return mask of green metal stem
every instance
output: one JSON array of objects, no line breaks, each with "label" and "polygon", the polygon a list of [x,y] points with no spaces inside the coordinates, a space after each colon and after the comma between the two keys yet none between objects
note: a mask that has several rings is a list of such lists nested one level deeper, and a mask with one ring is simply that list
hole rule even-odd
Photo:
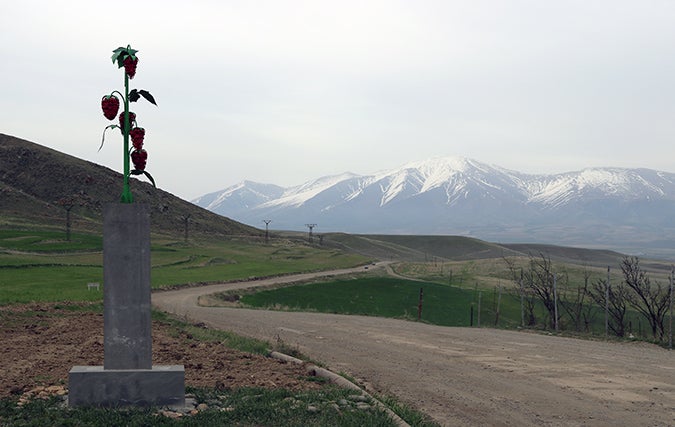
[{"label": "green metal stem", "polygon": [[130,125],[129,120],[129,103],[128,99],[129,91],[129,79],[125,71],[125,86],[124,107],[124,122],[123,126],[124,146],[124,185],[123,192],[121,196],[121,203],[133,203],[133,198],[129,184],[130,171],[129,138]]}]

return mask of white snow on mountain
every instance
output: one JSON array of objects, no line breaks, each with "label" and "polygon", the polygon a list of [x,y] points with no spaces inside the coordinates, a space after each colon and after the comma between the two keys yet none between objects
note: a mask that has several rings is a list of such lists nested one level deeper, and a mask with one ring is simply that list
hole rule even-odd
[{"label": "white snow on mountain", "polygon": [[[400,168],[381,172],[368,176],[347,173],[319,178],[297,186],[286,188],[279,194],[279,187],[245,181],[223,190],[210,198],[203,196],[192,202],[216,212],[221,204],[230,202],[235,194],[245,191],[260,202],[247,208],[296,207],[304,205],[321,194],[344,184],[336,194],[341,202],[348,202],[359,198],[370,186],[375,186],[380,194],[379,207],[384,206],[397,199],[408,198],[442,188],[446,195],[446,204],[450,205],[470,195],[485,197],[495,193],[510,194],[514,199],[551,208],[558,207],[581,197],[614,196],[627,199],[633,199],[648,195],[653,198],[668,197],[666,186],[672,187],[675,181],[673,174],[655,171],[613,168],[593,168],[580,171],[551,175],[528,175],[480,163],[474,160],[457,157],[446,157],[408,163]],[[659,183],[644,177],[639,171],[649,171],[655,177],[661,178]]]},{"label": "white snow on mountain", "polygon": [[338,175],[323,177],[313,181],[308,182],[298,186],[286,189],[280,197],[260,205],[261,208],[266,208],[280,206],[300,206],[313,198],[319,194],[344,181],[358,176],[351,173],[345,173]]},{"label": "white snow on mountain", "polygon": [[363,175],[348,173],[323,177],[289,188],[246,181],[217,192],[208,194],[192,201],[200,206],[248,224],[258,225],[263,218],[272,219],[278,228],[301,229],[306,222],[320,223],[326,230],[369,233],[447,234],[468,232],[480,238],[541,240],[548,236],[564,236],[574,242],[610,240],[617,230],[630,230],[630,239],[644,239],[647,234],[660,241],[670,238],[663,227],[670,227],[671,212],[675,210],[675,174],[647,169],[595,168],[556,174],[526,174],[460,157],[442,157],[421,161],[411,162],[394,169]]}]

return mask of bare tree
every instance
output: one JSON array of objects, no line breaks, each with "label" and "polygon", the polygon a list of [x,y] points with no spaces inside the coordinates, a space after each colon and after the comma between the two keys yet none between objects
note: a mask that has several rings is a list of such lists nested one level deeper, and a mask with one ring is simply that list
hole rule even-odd
[{"label": "bare tree", "polygon": [[[524,284],[528,286],[531,292],[541,301],[548,313],[551,328],[556,328],[556,303],[554,286],[555,276],[555,272],[550,257],[540,253],[538,257],[530,256],[529,268],[523,272],[524,278]],[[560,275],[557,280],[564,285],[567,281],[567,275]]]},{"label": "bare tree", "polygon": [[[514,261],[505,259],[511,273],[512,279],[517,283],[522,283],[523,307],[527,314],[527,325],[534,325],[536,321],[534,310],[537,300],[541,301],[548,314],[551,328],[555,328],[556,320],[555,296],[553,287],[555,274],[551,258],[540,253],[538,258],[531,255],[527,268],[523,269],[516,266]],[[562,283],[567,283],[567,275],[561,275]]]},{"label": "bare tree", "polygon": [[537,320],[535,313],[536,302],[537,300],[536,295],[532,292],[531,288],[523,288],[523,296],[525,324],[527,326],[536,326]]},{"label": "bare tree", "polygon": [[568,315],[577,332],[582,332],[582,323],[587,330],[590,314],[586,300],[588,296],[590,277],[591,273],[586,267],[583,272],[583,285],[579,285],[575,288],[565,287],[560,293],[561,297],[559,300],[560,304]]},{"label": "bare tree", "polygon": [[657,282],[652,283],[647,273],[640,268],[638,257],[625,257],[622,261],[621,266],[625,283],[633,292],[629,294],[628,300],[629,304],[644,316],[648,321],[650,325],[654,339],[663,340],[665,335],[665,317],[669,307],[669,296],[666,288],[662,288],[661,284]]},{"label": "bare tree", "polygon": [[626,315],[627,307],[630,291],[623,283],[619,283],[613,286],[609,286],[606,279],[598,279],[589,290],[589,294],[594,302],[601,307],[607,307],[609,316],[608,325],[613,334],[619,337],[624,337],[626,332]]}]

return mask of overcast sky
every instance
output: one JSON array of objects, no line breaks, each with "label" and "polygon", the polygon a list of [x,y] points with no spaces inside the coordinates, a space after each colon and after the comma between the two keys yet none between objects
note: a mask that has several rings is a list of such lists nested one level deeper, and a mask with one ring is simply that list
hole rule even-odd
[{"label": "overcast sky", "polygon": [[139,51],[139,66],[131,86],[152,92],[160,108],[141,102],[132,106],[146,132],[147,168],[161,188],[189,200],[246,179],[289,186],[326,175],[347,172],[369,174],[413,161],[442,156],[462,156],[511,169],[531,173],[564,172],[596,166],[643,167],[675,172],[675,1],[572,0],[322,1],[20,1],[0,1],[0,131],[122,171],[122,137],[110,132],[102,151],[98,152],[102,130],[109,123],[100,112],[101,96],[123,88],[123,73],[109,60],[113,49],[129,44]]}]

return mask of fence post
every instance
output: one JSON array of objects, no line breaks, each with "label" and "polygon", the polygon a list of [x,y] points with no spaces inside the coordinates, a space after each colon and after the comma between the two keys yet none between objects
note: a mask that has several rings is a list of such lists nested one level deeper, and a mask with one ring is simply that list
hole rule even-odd
[{"label": "fence post", "polygon": [[520,297],[521,319],[521,327],[525,327],[524,306],[524,299],[523,278],[523,271],[521,267],[520,282],[519,280]]},{"label": "fence post", "polygon": [[670,293],[669,306],[670,310],[669,323],[669,349],[672,350],[673,346],[673,284],[675,272],[675,267],[671,265],[670,286]]},{"label": "fence post", "polygon": [[480,327],[480,321],[481,307],[481,303],[482,291],[479,291],[478,298],[478,302],[477,321],[477,326]]},{"label": "fence post", "polygon": [[605,289],[605,333],[607,339],[609,335],[609,297],[610,291],[609,293],[610,285],[610,266],[608,266],[607,269],[607,281]]},{"label": "fence post", "polygon": [[502,291],[501,283],[499,283],[498,290],[498,297],[496,310],[495,319],[495,326],[498,326],[499,319],[500,313],[500,305],[501,301]]},{"label": "fence post", "polygon": [[553,281],[554,301],[555,330],[557,333],[559,329],[558,318],[558,313],[557,292],[557,273],[554,273]]},{"label": "fence post", "polygon": [[421,320],[422,311],[423,299],[423,288],[420,288],[419,298],[418,307],[418,321]]}]

